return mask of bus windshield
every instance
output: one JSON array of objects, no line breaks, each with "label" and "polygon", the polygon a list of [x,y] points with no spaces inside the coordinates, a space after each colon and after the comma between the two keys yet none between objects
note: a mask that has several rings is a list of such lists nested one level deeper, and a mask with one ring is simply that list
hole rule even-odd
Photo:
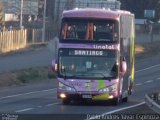
[{"label": "bus windshield", "polygon": [[79,19],[73,19],[69,18],[67,19],[63,19],[62,23],[61,36],[61,40],[85,40],[102,41],[118,41],[118,22],[114,20],[97,20]]},{"label": "bus windshield", "polygon": [[66,78],[71,78],[90,79],[105,79],[116,78],[118,74],[117,57],[117,52],[115,51],[103,51],[85,50],[68,50],[64,49],[63,51],[62,48],[59,52],[59,75]]}]

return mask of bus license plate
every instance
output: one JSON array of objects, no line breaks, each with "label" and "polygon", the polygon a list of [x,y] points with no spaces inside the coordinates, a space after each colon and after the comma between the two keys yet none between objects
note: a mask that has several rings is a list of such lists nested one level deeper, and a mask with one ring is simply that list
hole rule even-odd
[{"label": "bus license plate", "polygon": [[82,98],[86,98],[87,99],[92,98],[92,95],[82,95]]}]

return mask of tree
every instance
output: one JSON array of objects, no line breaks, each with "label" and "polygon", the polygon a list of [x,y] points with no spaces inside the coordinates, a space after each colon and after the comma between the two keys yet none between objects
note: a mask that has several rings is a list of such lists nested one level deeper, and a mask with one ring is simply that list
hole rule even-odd
[{"label": "tree", "polygon": [[155,10],[155,16],[154,20],[158,19],[160,15],[159,13],[160,11],[160,0],[120,0],[121,4],[121,9],[127,10],[130,11],[135,14],[135,17],[140,19],[144,18],[144,11],[147,10]]},{"label": "tree", "polygon": [[156,6],[156,20],[159,21],[160,19],[160,0],[159,0]]},{"label": "tree", "polygon": [[3,6],[2,1],[0,1],[0,24],[2,24],[4,19]]},{"label": "tree", "polygon": [[67,0],[65,3],[65,8],[63,9],[70,10],[68,9],[73,9],[75,4],[75,0]]},{"label": "tree", "polygon": [[46,15],[47,17],[51,17],[53,21],[54,17],[55,6],[55,2],[57,1],[53,0],[47,0],[46,3],[47,6],[46,11]]}]

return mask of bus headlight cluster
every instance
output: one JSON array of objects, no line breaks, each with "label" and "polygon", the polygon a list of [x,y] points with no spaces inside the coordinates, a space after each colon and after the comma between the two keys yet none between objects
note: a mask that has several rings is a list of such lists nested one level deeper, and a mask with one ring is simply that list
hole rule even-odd
[{"label": "bus headlight cluster", "polygon": [[117,84],[113,84],[115,85],[111,85],[111,86],[100,89],[99,92],[108,93],[112,92],[116,92],[117,88]]},{"label": "bus headlight cluster", "polygon": [[75,91],[75,89],[64,84],[60,82],[59,83],[59,89],[67,91]]}]

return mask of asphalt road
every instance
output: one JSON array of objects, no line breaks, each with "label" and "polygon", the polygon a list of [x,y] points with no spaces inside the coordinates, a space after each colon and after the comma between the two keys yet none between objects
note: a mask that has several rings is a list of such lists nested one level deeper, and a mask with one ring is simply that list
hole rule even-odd
[{"label": "asphalt road", "polygon": [[[123,103],[118,106],[113,106],[108,103],[93,103],[95,102],[85,104],[83,103],[74,103],[71,105],[62,105],[61,101],[56,99],[56,84],[55,80],[39,84],[35,84],[23,86],[18,87],[4,88],[0,90],[0,113],[2,113],[2,119],[7,116],[6,113],[16,115],[18,114],[20,120],[25,119],[27,120],[33,118],[38,117],[38,119],[48,120],[49,118],[53,120],[63,119],[68,120],[74,119],[78,120],[87,119],[96,115],[101,115],[112,114],[123,113],[121,114],[128,113],[133,114],[133,111],[141,110],[148,111],[145,105],[144,98],[146,93],[148,93],[160,91],[160,60],[160,55],[143,60],[138,60],[136,63],[136,68],[135,87],[133,95],[129,97],[128,103]],[[42,63],[49,64],[50,58],[52,56],[45,54],[43,49],[41,51],[35,54],[34,52],[26,53],[27,62],[23,60],[25,59],[19,55],[18,57],[22,59],[23,63],[16,61],[17,57],[15,55],[11,60],[11,61],[20,63],[15,65],[19,66],[21,64],[29,63],[31,58],[29,57],[31,56],[35,57],[35,61],[33,60],[31,64],[32,66],[33,61],[38,64]],[[47,58],[44,57],[39,60],[40,63],[37,63],[37,57],[42,55],[46,55]],[[4,61],[5,64],[9,61]],[[11,117],[17,117],[15,116],[8,116]],[[3,65],[1,62],[0,60],[0,64]]]},{"label": "asphalt road", "polygon": [[19,53],[20,54],[15,54],[3,56],[0,56],[0,72],[3,72],[13,70],[17,70],[33,67],[51,65],[51,61],[53,56],[53,52],[47,47],[42,47],[38,49],[37,48],[34,50],[32,49],[31,51]]}]

